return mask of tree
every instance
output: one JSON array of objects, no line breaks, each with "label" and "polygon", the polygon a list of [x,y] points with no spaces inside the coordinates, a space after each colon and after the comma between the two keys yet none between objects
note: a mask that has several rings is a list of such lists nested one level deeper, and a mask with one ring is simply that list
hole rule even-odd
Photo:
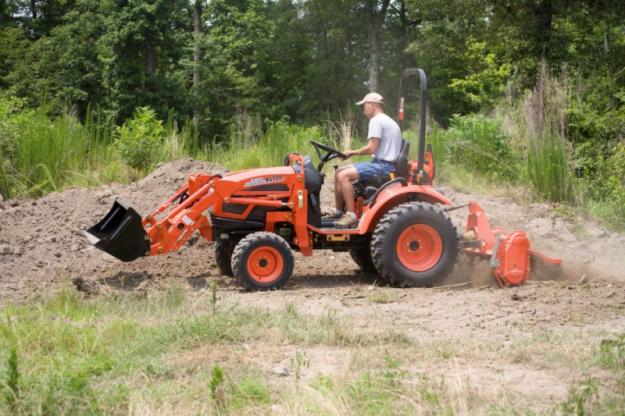
[{"label": "tree", "polygon": [[[28,98],[31,104],[36,105],[44,99],[50,103],[55,110],[62,111],[68,108],[76,115],[84,115],[88,105],[102,102],[104,95],[101,88],[102,74],[98,51],[94,46],[105,31],[104,18],[97,0],[79,0],[59,19],[60,23],[51,29],[49,34],[43,36],[29,44],[22,35],[12,39],[11,49],[20,56],[12,60],[10,70],[4,78],[14,94]],[[12,33],[18,33],[22,29],[13,28]]]},{"label": "tree", "polygon": [[367,26],[369,45],[369,79],[368,84],[370,92],[377,92],[379,88],[380,54],[379,43],[380,32],[382,28],[390,2],[390,0],[381,0],[381,4],[378,11],[378,0],[365,0],[365,8],[367,16]]},{"label": "tree", "polygon": [[119,120],[123,120],[131,115],[135,107],[149,106],[155,109],[160,117],[165,117],[173,107],[183,114],[189,114],[189,99],[182,91],[188,91],[181,62],[190,33],[191,21],[187,2],[183,0],[153,0],[149,1],[129,0],[113,0],[107,10],[107,31],[100,43],[105,51],[103,55],[105,66],[104,83],[108,91],[108,103],[117,113]]}]

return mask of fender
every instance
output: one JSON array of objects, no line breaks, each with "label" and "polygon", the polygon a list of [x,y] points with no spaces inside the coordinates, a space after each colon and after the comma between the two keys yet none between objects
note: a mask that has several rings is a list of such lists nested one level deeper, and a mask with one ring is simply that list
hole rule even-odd
[{"label": "fender", "polygon": [[447,198],[435,190],[432,186],[426,185],[404,185],[399,182],[381,191],[376,199],[369,205],[364,207],[358,230],[358,234],[364,234],[372,232],[379,218],[390,209],[406,201],[422,201],[434,204],[453,205],[452,201]]}]

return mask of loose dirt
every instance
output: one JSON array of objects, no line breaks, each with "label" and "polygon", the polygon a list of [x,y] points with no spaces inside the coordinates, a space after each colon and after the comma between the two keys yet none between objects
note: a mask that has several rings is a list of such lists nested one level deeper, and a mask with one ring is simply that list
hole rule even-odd
[{"label": "loose dirt", "polygon": [[[185,159],[157,167],[152,174],[130,185],[108,185],[93,189],[73,189],[48,195],[38,200],[3,201],[0,205],[0,305],[37,298],[76,281],[81,288],[93,294],[120,291],[147,293],[177,286],[196,293],[201,300],[215,281],[223,298],[229,302],[266,308],[282,308],[287,304],[297,305],[298,313],[319,315],[330,309],[360,328],[391,328],[417,341],[465,352],[452,360],[416,363],[408,370],[444,380],[451,389],[463,390],[470,386],[482,395],[493,397],[510,391],[535,397],[538,410],[566,397],[569,386],[583,375],[559,363],[549,345],[532,356],[516,356],[514,346],[518,340],[539,338],[545,334],[580,334],[568,345],[596,345],[606,335],[625,332],[625,236],[609,231],[593,220],[561,218],[547,203],[520,205],[507,198],[472,195],[441,186],[441,192],[459,204],[478,200],[493,224],[509,231],[519,229],[527,231],[534,248],[564,260],[563,270],[543,269],[530,283],[518,288],[498,289],[485,262],[463,257],[442,287],[426,289],[398,289],[386,287],[372,276],[361,274],[347,253],[318,252],[308,258],[296,254],[295,275],[283,291],[264,293],[243,293],[232,279],[219,275],[214,262],[212,244],[195,237],[179,252],[123,263],[89,245],[82,232],[105,215],[116,198],[121,198],[143,215],[163,202],[192,172],[224,173],[222,166]],[[312,351],[308,353],[316,358],[316,364],[306,369],[310,373],[339,371],[346,350]],[[266,359],[267,370],[292,353],[285,349]],[[331,207],[333,183],[330,177],[324,188],[323,203]],[[467,210],[454,211],[454,220],[462,229]],[[490,346],[486,351],[474,350],[486,344]]]}]

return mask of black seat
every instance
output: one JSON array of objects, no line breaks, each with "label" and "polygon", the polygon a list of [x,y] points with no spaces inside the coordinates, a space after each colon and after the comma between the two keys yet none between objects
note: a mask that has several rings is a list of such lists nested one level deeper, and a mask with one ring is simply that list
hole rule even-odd
[{"label": "black seat", "polygon": [[410,142],[404,139],[402,139],[400,150],[400,152],[395,162],[395,172],[397,177],[402,177],[407,178],[409,174],[409,158]]}]

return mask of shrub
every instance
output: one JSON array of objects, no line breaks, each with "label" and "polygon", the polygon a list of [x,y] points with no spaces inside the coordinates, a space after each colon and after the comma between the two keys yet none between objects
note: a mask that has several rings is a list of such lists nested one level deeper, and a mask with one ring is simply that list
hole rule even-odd
[{"label": "shrub", "polygon": [[443,134],[444,146],[447,152],[449,161],[470,171],[474,171],[483,174],[492,179],[508,179],[513,178],[516,171],[516,161],[511,150],[508,137],[504,135],[501,129],[501,124],[497,119],[489,118],[480,114],[471,114],[463,116],[456,115],[451,119],[450,128]]},{"label": "shrub", "polygon": [[115,134],[115,143],[122,157],[130,167],[140,170],[146,170],[151,167],[158,159],[159,155],[159,151],[163,143],[165,131],[161,121],[157,119],[155,111],[147,107],[136,108],[133,118],[126,120],[122,126],[116,129]]}]

